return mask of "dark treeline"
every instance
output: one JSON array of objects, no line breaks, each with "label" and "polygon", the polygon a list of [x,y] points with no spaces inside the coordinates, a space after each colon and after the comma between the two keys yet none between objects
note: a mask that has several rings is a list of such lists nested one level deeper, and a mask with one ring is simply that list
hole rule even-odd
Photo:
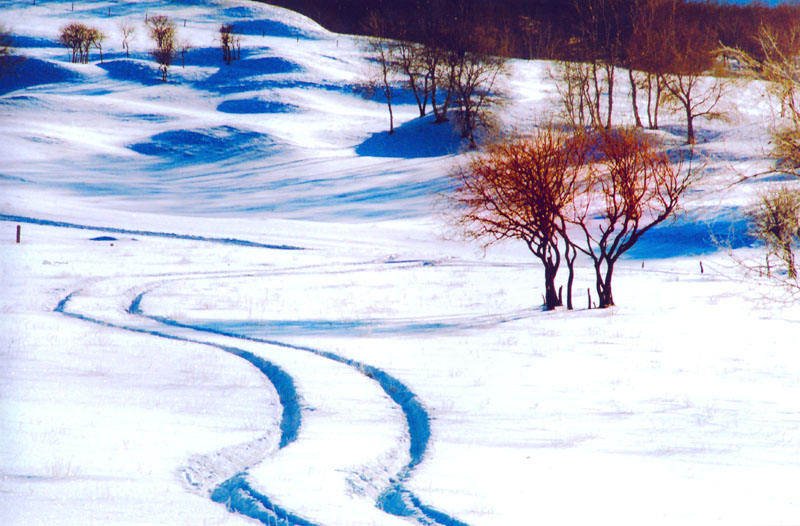
[{"label": "dark treeline", "polygon": [[772,7],[757,3],[746,5],[731,5],[710,1],[701,2],[682,0],[515,0],[361,0],[268,0],[268,2],[303,13],[332,31],[353,34],[368,34],[368,20],[374,13],[386,23],[380,25],[387,34],[379,35],[425,43],[443,31],[453,34],[480,31],[504,35],[502,53],[519,58],[571,59],[580,60],[593,51],[593,43],[585,41],[587,27],[604,24],[624,46],[627,37],[633,34],[642,10],[670,11],[672,21],[689,20],[703,28],[706,39],[759,56],[760,50],[756,37],[761,26],[769,27],[775,34],[791,33],[800,22],[800,6],[783,5]]}]

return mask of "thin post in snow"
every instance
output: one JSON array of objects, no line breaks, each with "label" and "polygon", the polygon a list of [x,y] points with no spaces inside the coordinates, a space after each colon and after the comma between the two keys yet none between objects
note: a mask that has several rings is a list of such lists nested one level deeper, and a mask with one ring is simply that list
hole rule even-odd
[{"label": "thin post in snow", "polygon": [[592,308],[592,301],[590,288],[587,288],[587,289],[588,309],[591,310]]},{"label": "thin post in snow", "polygon": [[19,244],[21,243],[21,225],[17,225],[16,228],[16,243]]},{"label": "thin post in snow", "polygon": [[699,262],[700,270],[701,274],[704,274],[704,270],[703,263],[702,261]]}]

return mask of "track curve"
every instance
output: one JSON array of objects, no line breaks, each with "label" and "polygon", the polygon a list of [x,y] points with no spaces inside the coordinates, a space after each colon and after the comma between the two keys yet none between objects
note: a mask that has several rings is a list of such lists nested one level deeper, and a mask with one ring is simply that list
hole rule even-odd
[{"label": "track curve", "polygon": [[[66,310],[68,304],[76,292],[72,292],[59,302],[54,311],[65,316],[105,327],[143,334],[175,341],[208,346],[232,354],[249,362],[265,375],[275,388],[279,397],[279,401],[283,408],[280,426],[281,434],[279,449],[286,447],[297,439],[302,422],[299,399],[293,378],[278,366],[243,349],[178,336],[168,333],[113,323]],[[237,474],[215,488],[211,495],[213,501],[225,504],[229,511],[238,513],[258,520],[268,526],[316,526],[315,524],[272,503],[268,497],[254,490],[247,481],[247,471]]]},{"label": "track curve", "polygon": [[409,479],[415,467],[423,461],[430,439],[430,416],[417,396],[407,385],[383,370],[365,363],[347,358],[332,352],[287,343],[276,340],[258,338],[197,325],[183,323],[170,318],[148,315],[142,310],[141,304],[146,292],[137,296],[128,308],[127,313],[155,321],[163,325],[218,335],[240,340],[271,345],[309,353],[349,366],[378,384],[383,391],[399,406],[405,416],[410,440],[409,447],[410,462],[390,480],[390,486],[384,489],[377,499],[376,506],[383,511],[396,516],[415,520],[418,524],[448,526],[467,526],[466,524],[430,506],[425,505],[409,490],[404,487],[404,483]]}]

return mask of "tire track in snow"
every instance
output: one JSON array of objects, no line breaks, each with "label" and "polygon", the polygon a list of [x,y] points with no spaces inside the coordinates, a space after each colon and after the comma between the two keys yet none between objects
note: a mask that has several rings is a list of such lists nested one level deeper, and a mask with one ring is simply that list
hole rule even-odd
[{"label": "tire track in snow", "polygon": [[456,526],[467,526],[466,524],[444,513],[422,503],[419,498],[404,486],[415,467],[421,463],[427,450],[430,437],[430,417],[415,393],[399,380],[381,369],[331,352],[274,340],[252,337],[206,327],[183,323],[169,318],[147,315],[141,308],[141,303],[147,291],[138,295],[127,309],[128,313],[155,321],[163,325],[212,334],[247,341],[307,352],[354,368],[361,374],[376,382],[381,388],[401,409],[405,415],[410,439],[409,452],[411,459],[390,481],[390,485],[379,496],[375,505],[384,512],[400,517],[412,519],[423,525]]},{"label": "tire track in snow", "polygon": [[[415,394],[403,383],[380,369],[330,352],[264,339],[246,336],[180,323],[174,320],[145,315],[139,306],[146,292],[136,297],[127,310],[128,314],[137,315],[165,325],[210,334],[308,352],[353,368],[376,383],[401,409],[406,418],[409,432],[411,461],[390,481],[390,486],[379,495],[376,504],[382,511],[400,517],[411,519],[421,525],[468,526],[462,522],[421,502],[404,484],[410,477],[414,468],[424,459],[430,437],[430,417]],[[243,349],[178,336],[164,332],[112,323],[88,316],[67,311],[66,306],[76,292],[72,292],[60,302],[54,311],[65,316],[106,327],[173,340],[213,347],[243,358],[261,370],[275,386],[284,409],[281,424],[281,448],[296,440],[301,422],[299,402],[292,378],[276,366]],[[245,470],[222,483],[212,492],[212,499],[226,505],[230,511],[249,516],[267,525],[286,526],[315,526],[306,520],[279,507],[250,487]],[[0,221],[18,222],[45,226],[174,239],[281,250],[305,250],[304,248],[285,245],[270,245],[229,238],[219,238],[92,226],[0,214]],[[283,372],[285,379],[271,379],[270,374],[281,376],[277,371]],[[286,379],[291,387],[284,389]],[[263,370],[256,362],[263,362]]]},{"label": "tire track in snow", "polygon": [[148,237],[154,237],[205,242],[209,243],[278,250],[286,250],[293,251],[306,250],[305,248],[288,245],[276,245],[259,243],[251,241],[233,238],[222,238],[160,232],[124,229],[120,228],[83,225],[72,223],[39,219],[20,216],[0,214],[0,221],[13,222],[72,229],[83,230]]},{"label": "tire track in snow", "polygon": [[[60,301],[54,311],[68,317],[106,327],[182,342],[208,346],[229,353],[246,360],[261,371],[274,386],[278,394],[280,402],[283,408],[280,426],[281,434],[279,449],[286,447],[297,439],[302,420],[299,398],[292,377],[281,368],[247,351],[237,348],[214,343],[201,341],[143,328],[126,326],[105,321],[81,314],[67,311],[66,306],[77,292],[73,292]],[[211,499],[216,502],[225,504],[229,511],[234,512],[256,519],[268,526],[316,526],[316,525],[272,503],[268,497],[255,491],[247,481],[247,472],[243,471],[217,486],[211,494]],[[184,475],[189,483],[194,484],[185,471]]]}]

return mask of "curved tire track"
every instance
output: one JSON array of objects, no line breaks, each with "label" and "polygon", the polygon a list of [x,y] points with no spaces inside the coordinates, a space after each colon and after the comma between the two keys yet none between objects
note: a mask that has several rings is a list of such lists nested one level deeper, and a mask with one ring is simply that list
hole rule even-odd
[{"label": "curved tire track", "polygon": [[[410,477],[414,468],[424,459],[430,437],[430,417],[416,395],[403,383],[379,368],[329,352],[267,339],[257,338],[181,323],[171,319],[145,315],[141,310],[141,301],[146,292],[138,295],[127,309],[127,313],[155,321],[163,325],[247,341],[303,351],[349,366],[376,383],[401,409],[406,418],[410,440],[409,451],[411,459],[390,481],[390,486],[379,495],[375,505],[384,512],[425,525],[456,526],[468,526],[462,522],[421,502],[404,484]],[[248,351],[234,347],[178,336],[164,332],[110,322],[65,310],[75,291],[58,303],[55,311],[65,316],[106,327],[177,341],[209,346],[241,357],[259,369],[275,387],[282,405],[280,450],[296,440],[301,423],[300,402],[291,376],[280,368]],[[288,526],[315,526],[314,524],[272,503],[268,497],[257,492],[248,484],[246,471],[237,474],[215,488],[211,499],[226,505],[229,510],[254,518],[267,525]],[[285,245],[269,245],[242,240],[92,226],[0,214],[0,221],[12,221],[46,226],[152,237],[156,237],[279,250],[305,250],[304,248]],[[398,264],[395,260],[383,264]]]},{"label": "curved tire track", "polygon": [[[302,420],[299,398],[292,377],[281,368],[247,351],[233,347],[186,338],[162,332],[112,323],[81,314],[67,311],[66,307],[76,292],[73,292],[60,301],[54,311],[65,316],[101,326],[177,341],[213,347],[246,360],[261,371],[275,387],[283,408],[280,426],[281,434],[279,449],[286,447],[297,439]],[[224,503],[229,510],[258,520],[267,526],[317,526],[312,523],[272,503],[268,497],[257,492],[248,484],[246,472],[241,472],[219,485],[211,494],[211,499],[219,503]]]},{"label": "curved tire track", "polygon": [[376,382],[381,388],[401,409],[406,418],[410,440],[409,451],[411,461],[390,480],[391,485],[383,491],[377,499],[376,506],[383,511],[396,516],[413,519],[420,524],[427,525],[454,526],[467,526],[466,524],[444,513],[422,503],[418,497],[403,486],[410,477],[413,470],[424,458],[430,437],[430,418],[426,410],[415,393],[399,380],[381,369],[331,352],[274,340],[252,337],[206,327],[183,323],[169,318],[148,315],[141,310],[141,303],[147,291],[136,297],[127,310],[128,313],[155,321],[163,325],[217,335],[240,340],[271,345],[310,353],[348,366],[355,369],[361,374]]}]

